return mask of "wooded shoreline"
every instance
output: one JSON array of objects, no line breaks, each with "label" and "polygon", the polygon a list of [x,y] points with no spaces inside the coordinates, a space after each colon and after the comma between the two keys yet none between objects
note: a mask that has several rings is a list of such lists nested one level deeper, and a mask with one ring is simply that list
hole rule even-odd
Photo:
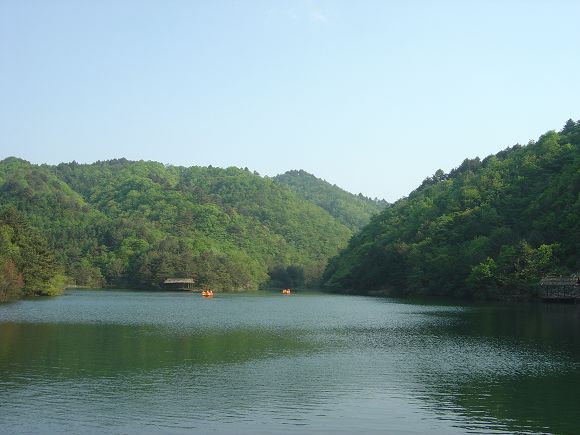
[{"label": "wooded shoreline", "polygon": [[24,295],[51,295],[61,293],[67,282],[83,287],[160,288],[169,277],[191,277],[198,287],[224,291],[251,291],[265,286],[285,288],[321,287],[328,291],[343,293],[451,297],[460,299],[519,300],[542,298],[540,280],[549,274],[568,275],[580,271],[580,172],[580,124],[570,119],[560,132],[551,131],[525,146],[516,145],[484,159],[468,159],[447,174],[439,170],[406,197],[392,204],[349,193],[303,171],[290,171],[276,178],[264,177],[245,168],[175,167],[153,162],[133,162],[123,159],[85,164],[34,165],[14,157],[0,161],[0,302]]}]

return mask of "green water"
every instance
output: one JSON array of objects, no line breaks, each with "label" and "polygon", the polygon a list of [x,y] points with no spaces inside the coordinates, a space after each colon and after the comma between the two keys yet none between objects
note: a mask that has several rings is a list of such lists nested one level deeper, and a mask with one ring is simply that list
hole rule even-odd
[{"label": "green water", "polygon": [[26,301],[0,306],[0,433],[11,433],[305,433],[580,433],[580,305],[448,305],[406,302],[388,299],[316,294],[295,294],[288,297],[275,294],[218,295],[210,300],[190,293],[161,293],[80,290],[67,292],[63,297]]}]

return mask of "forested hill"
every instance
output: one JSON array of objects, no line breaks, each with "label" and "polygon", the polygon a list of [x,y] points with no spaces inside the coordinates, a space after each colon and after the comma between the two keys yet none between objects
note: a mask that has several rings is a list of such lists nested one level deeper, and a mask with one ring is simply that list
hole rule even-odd
[{"label": "forested hill", "polygon": [[539,278],[548,273],[568,274],[580,271],[580,124],[570,120],[560,132],[551,131],[526,146],[517,145],[483,159],[465,160],[459,167],[448,174],[438,171],[407,197],[389,206],[349,242],[349,246],[330,262],[324,274],[325,285],[337,291],[366,292],[371,289],[384,290],[393,294],[421,294],[482,297],[531,296],[537,291]]},{"label": "forested hill", "polygon": [[333,216],[340,222],[354,231],[360,230],[364,225],[368,224],[372,215],[382,211],[387,204],[387,201],[368,198],[361,194],[355,195],[325,181],[303,170],[292,170],[275,177],[276,181],[290,188],[301,197],[318,205],[324,209]]},{"label": "forested hill", "polygon": [[166,277],[194,277],[198,285],[227,290],[253,289],[269,280],[268,273],[274,271],[277,280],[292,277],[292,284],[317,283],[328,259],[344,247],[352,232],[320,207],[299,197],[289,189],[272,179],[239,168],[187,167],[166,166],[155,162],[132,162],[124,159],[86,164],[34,165],[16,158],[9,158],[0,162],[0,208],[15,210],[47,239],[49,248],[71,281],[79,285],[97,286],[102,285],[135,288],[156,288]]}]

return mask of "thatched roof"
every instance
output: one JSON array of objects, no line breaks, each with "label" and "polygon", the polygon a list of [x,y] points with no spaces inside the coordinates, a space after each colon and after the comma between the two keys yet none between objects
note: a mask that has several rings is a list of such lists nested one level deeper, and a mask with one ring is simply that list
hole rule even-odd
[{"label": "thatched roof", "polygon": [[572,276],[570,277],[546,277],[541,280],[540,285],[545,286],[574,286],[580,284],[579,277],[577,276]]},{"label": "thatched roof", "polygon": [[167,278],[164,282],[164,284],[192,284],[196,282],[193,279],[189,278]]}]

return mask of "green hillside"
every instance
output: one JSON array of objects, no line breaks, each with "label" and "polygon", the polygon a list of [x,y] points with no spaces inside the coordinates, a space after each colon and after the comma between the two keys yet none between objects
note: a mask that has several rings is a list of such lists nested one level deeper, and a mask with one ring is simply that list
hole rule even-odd
[{"label": "green hillside", "polygon": [[361,194],[355,195],[314,176],[303,170],[293,170],[277,176],[276,175],[275,180],[291,189],[300,197],[316,204],[323,208],[340,222],[354,231],[360,230],[364,225],[368,224],[372,215],[377,213],[384,209],[387,204],[385,200],[375,200],[366,197]]},{"label": "green hillside", "polygon": [[289,189],[272,180],[238,168],[186,167],[165,166],[155,162],[132,162],[122,159],[83,165],[74,162],[57,166],[35,165],[12,157],[0,162],[0,205],[14,207],[47,239],[50,248],[72,282],[78,285],[102,285],[135,288],[157,288],[166,277],[194,277],[199,285],[225,290],[255,289],[269,280],[268,272],[290,269],[298,272],[299,281],[312,284],[318,282],[328,258],[336,254],[351,235],[351,231],[318,206],[300,198]]},{"label": "green hillside", "polygon": [[560,132],[551,131],[526,146],[517,145],[483,159],[468,159],[448,174],[438,171],[411,194],[388,207],[350,241],[349,246],[330,262],[324,274],[325,285],[337,291],[367,292],[376,288],[394,294],[420,294],[483,297],[531,296],[537,291],[539,278],[547,273],[572,273],[580,270],[580,125],[570,120]]}]

